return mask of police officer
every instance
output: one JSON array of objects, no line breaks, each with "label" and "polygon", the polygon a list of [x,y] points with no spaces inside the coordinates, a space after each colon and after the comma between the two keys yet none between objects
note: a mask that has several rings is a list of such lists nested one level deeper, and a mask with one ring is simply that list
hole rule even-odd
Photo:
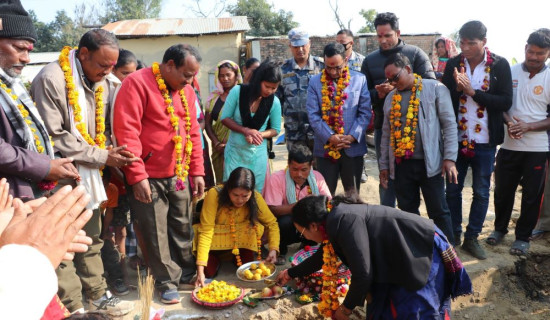
[{"label": "police officer", "polygon": [[342,29],[337,33],[336,38],[336,42],[337,42],[343,45],[346,51],[345,53],[348,64],[349,69],[360,72],[363,61],[365,58],[365,56],[353,50],[354,41],[354,37],[352,31],[348,29]]},{"label": "police officer", "polygon": [[282,104],[287,149],[290,150],[294,144],[302,144],[308,146],[310,150],[313,150],[313,131],[310,127],[306,108],[307,91],[310,77],[321,72],[324,68],[323,58],[310,55],[310,42],[308,33],[302,30],[296,28],[289,31],[288,36],[290,42],[289,46],[294,58],[287,59],[281,67],[283,78],[278,94]]}]

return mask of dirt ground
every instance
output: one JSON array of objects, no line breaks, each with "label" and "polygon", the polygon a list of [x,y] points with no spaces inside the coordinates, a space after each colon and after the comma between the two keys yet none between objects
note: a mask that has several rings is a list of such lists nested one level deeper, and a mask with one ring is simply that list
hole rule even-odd
[{"label": "dirt ground", "polygon": [[[514,239],[513,232],[519,213],[521,190],[518,190],[510,230],[503,243],[495,247],[487,246],[484,240],[491,232],[494,219],[493,195],[492,190],[488,215],[479,239],[488,254],[487,260],[477,260],[458,248],[457,251],[473,281],[474,295],[457,298],[452,305],[454,319],[484,319],[491,320],[522,319],[550,319],[550,238],[532,242],[529,257],[520,259],[509,254],[508,250]],[[162,304],[156,295],[154,301],[154,307],[166,309],[165,319],[270,319],[320,319],[315,303],[303,306],[294,301],[294,296],[288,296],[280,299],[261,302],[258,307],[252,309],[240,303],[223,310],[209,310],[192,303],[190,295],[192,288],[179,288],[183,298],[180,304],[168,306]],[[362,184],[360,193],[363,200],[375,204],[379,203],[378,188],[378,170],[374,154],[374,148],[369,148],[369,159],[367,163],[368,181]],[[223,264],[217,279],[231,282],[246,289],[260,289],[264,287],[264,283],[252,284],[241,281],[235,275],[236,267],[227,262]],[[136,287],[136,273],[130,270],[128,280],[133,289],[130,294],[121,299],[133,300],[137,303],[135,311],[122,319],[135,319],[139,305],[139,300]],[[466,226],[472,196],[471,181],[468,176],[463,194],[464,227]],[[286,145],[279,145],[274,147],[276,158],[272,165],[274,170],[284,169],[286,165]],[[351,319],[365,319],[365,312],[356,307]],[[421,214],[426,217],[425,207],[421,207]],[[289,253],[294,252],[298,249],[296,244]],[[278,267],[280,271],[289,266],[288,262],[286,266]]]}]

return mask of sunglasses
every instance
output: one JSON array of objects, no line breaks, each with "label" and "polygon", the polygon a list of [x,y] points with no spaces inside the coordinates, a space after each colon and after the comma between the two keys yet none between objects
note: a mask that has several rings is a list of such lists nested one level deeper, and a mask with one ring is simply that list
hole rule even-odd
[{"label": "sunglasses", "polygon": [[387,78],[386,81],[387,82],[391,84],[393,83],[397,83],[399,80],[400,75],[403,70],[403,67],[394,77],[390,79],[391,78]]}]

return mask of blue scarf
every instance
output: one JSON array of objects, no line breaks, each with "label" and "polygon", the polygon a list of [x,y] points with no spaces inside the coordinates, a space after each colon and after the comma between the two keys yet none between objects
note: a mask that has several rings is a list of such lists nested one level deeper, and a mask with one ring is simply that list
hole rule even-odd
[{"label": "blue scarf", "polygon": [[[286,182],[286,192],[287,200],[289,204],[293,204],[297,202],[295,188],[295,183],[293,179],[291,177],[288,169],[285,170]],[[308,184],[311,189],[313,195],[319,195],[319,190],[318,188],[316,179],[312,169],[311,169],[307,179]]]}]

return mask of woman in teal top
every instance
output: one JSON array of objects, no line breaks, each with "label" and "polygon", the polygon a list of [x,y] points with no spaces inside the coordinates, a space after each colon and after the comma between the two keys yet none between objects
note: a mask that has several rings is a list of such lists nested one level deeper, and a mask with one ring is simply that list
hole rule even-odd
[{"label": "woman in teal top", "polygon": [[261,193],[264,185],[265,177],[268,167],[267,144],[266,139],[277,136],[280,131],[281,123],[281,107],[279,99],[274,95],[282,79],[280,68],[276,62],[266,59],[254,72],[250,84],[235,86],[230,92],[226,99],[221,118],[222,123],[231,130],[224,152],[224,167],[223,181],[227,180],[231,172],[238,167],[246,167],[254,172],[256,180],[256,190]]}]

